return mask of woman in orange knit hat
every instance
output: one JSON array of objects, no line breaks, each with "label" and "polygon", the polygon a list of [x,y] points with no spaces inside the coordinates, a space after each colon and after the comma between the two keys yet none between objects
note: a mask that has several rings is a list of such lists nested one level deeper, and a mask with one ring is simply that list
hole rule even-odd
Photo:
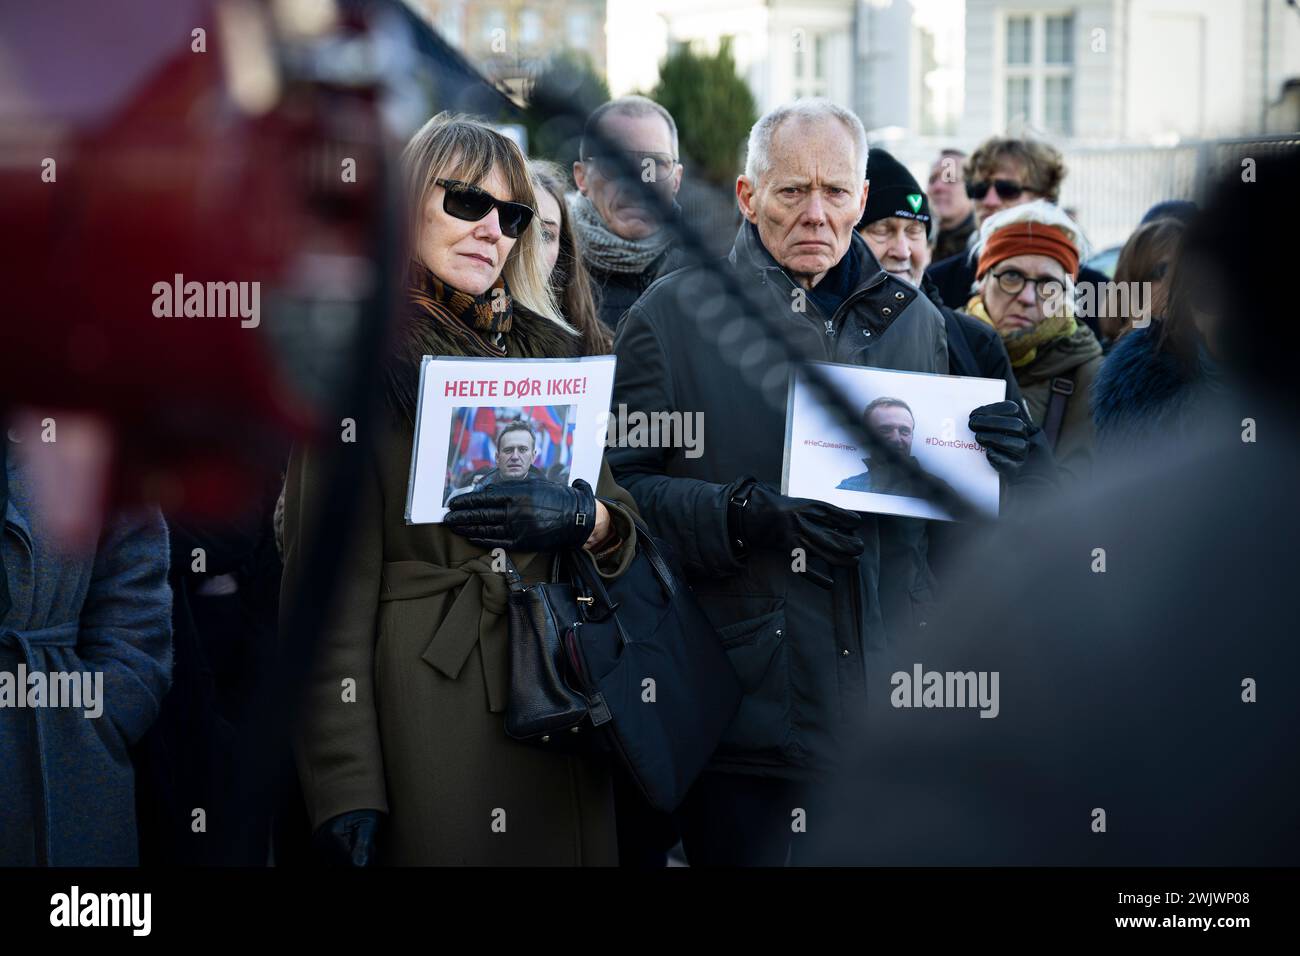
[{"label": "woman in orange knit hat", "polygon": [[965,310],[996,327],[1008,352],[1033,420],[1044,430],[1056,456],[1064,481],[1086,480],[1091,469],[1095,435],[1089,411],[1089,392],[1102,360],[1102,348],[1087,325],[1074,319],[1074,279],[1078,273],[1083,238],[1077,226],[1060,208],[1042,199],[996,213],[983,223],[978,247],[977,290]]}]

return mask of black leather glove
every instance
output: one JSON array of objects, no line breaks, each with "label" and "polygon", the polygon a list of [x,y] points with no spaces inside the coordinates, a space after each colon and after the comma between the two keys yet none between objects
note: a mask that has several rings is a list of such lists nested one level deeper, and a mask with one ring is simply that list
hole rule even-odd
[{"label": "black leather glove", "polygon": [[1005,400],[973,409],[970,415],[968,426],[975,436],[976,441],[986,449],[989,462],[1001,475],[1007,478],[1013,477],[1025,463],[1029,448],[1029,439],[1038,429],[1027,417],[1022,407],[1013,401]]},{"label": "black leather glove", "polygon": [[376,861],[376,838],[384,815],[379,810],[362,809],[347,812],[329,819],[316,829],[313,840],[318,849],[337,865],[363,867],[374,865]]},{"label": "black leather glove", "polygon": [[536,478],[495,483],[480,491],[466,493],[450,499],[444,523],[450,530],[485,548],[500,547],[510,551],[551,552],[582,547],[594,529],[597,511],[596,499],[589,484],[580,478],[571,486]]},{"label": "black leather glove", "polygon": [[[794,548],[801,547],[835,565],[853,565],[864,551],[863,541],[854,533],[863,520],[858,514],[829,504],[808,499],[786,497],[763,483],[753,483],[750,487],[744,504],[739,510],[741,527],[731,529],[747,549],[766,548],[788,552]],[[732,495],[745,496],[745,482]]]}]

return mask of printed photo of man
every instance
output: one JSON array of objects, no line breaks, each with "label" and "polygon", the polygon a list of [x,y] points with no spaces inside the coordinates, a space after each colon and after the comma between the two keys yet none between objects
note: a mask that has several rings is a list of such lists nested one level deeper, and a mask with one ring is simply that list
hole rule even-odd
[{"label": "printed photo of man", "polygon": [[530,426],[521,420],[509,424],[499,433],[497,444],[497,468],[483,476],[478,483],[479,487],[500,480],[519,480],[529,477],[530,471],[535,472],[534,477],[541,477],[541,473],[532,466],[536,455],[536,438]]},{"label": "printed photo of man", "polygon": [[521,419],[507,423],[498,434],[496,442],[496,468],[475,476],[466,484],[452,490],[447,496],[447,500],[469,491],[479,490],[498,482],[537,478],[544,479],[548,476],[534,465],[537,454],[537,437],[532,427],[527,421]]},{"label": "printed photo of man", "polygon": [[[882,397],[874,400],[865,407],[862,417],[865,426],[883,442],[903,456],[910,458],[915,428],[914,415],[905,401],[890,397]],[[846,478],[837,485],[837,490],[845,490],[914,497],[920,494],[917,484],[902,467],[887,461],[875,461],[869,456],[861,460],[867,467],[866,471]]]}]

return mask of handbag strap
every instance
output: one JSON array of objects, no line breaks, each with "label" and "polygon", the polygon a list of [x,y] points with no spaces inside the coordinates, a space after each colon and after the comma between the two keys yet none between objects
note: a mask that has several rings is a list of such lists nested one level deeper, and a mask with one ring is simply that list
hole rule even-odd
[{"label": "handbag strap", "polygon": [[610,596],[603,579],[596,568],[594,556],[584,549],[567,552],[574,574],[574,580],[585,588],[586,594],[578,599],[587,598],[585,612],[590,619],[601,620],[616,611],[619,605]]},{"label": "handbag strap", "polygon": [[[506,577],[509,588],[513,591],[522,591],[527,587],[521,573],[511,559],[508,552],[502,549],[505,566],[503,573]],[[557,583],[561,583],[563,552],[556,552],[552,558],[550,581]]]},{"label": "handbag strap", "polygon": [[[631,520],[638,534],[638,549],[646,558],[669,598],[676,597],[677,585],[674,575],[663,557],[653,536],[645,524],[636,514],[629,511],[625,512]],[[613,503],[605,500],[607,506]]]},{"label": "handbag strap", "polygon": [[[594,556],[583,548],[557,553],[553,556],[550,581],[562,584],[565,557],[574,573],[573,580],[582,583],[593,602],[587,606],[590,612],[598,612],[595,602],[607,613],[614,613],[619,605],[611,599],[602,577],[597,570]],[[677,584],[674,576],[647,527],[638,516],[626,511],[638,533],[638,549],[644,555],[669,598],[676,598]],[[521,574],[507,552],[503,551],[507,583],[511,592],[521,592],[527,588]],[[605,614],[598,614],[597,619],[603,619]]]},{"label": "handbag strap", "polygon": [[1043,429],[1048,446],[1054,451],[1059,437],[1069,399],[1074,390],[1074,384],[1071,379],[1064,377],[1054,377],[1050,384],[1050,396],[1044,419]]},{"label": "handbag strap", "polygon": [[670,599],[676,597],[677,587],[675,577],[663,557],[654,538],[639,517],[628,512],[638,533],[638,543],[642,552],[646,557]]}]

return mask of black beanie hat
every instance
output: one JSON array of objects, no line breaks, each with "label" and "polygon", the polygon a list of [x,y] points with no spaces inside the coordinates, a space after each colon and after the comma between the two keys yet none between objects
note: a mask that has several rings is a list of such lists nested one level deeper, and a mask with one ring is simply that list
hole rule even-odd
[{"label": "black beanie hat", "polygon": [[915,179],[901,163],[885,150],[872,147],[869,151],[867,171],[869,186],[867,202],[863,215],[856,228],[860,229],[873,222],[890,217],[915,219],[928,225],[931,218],[927,197]]}]

